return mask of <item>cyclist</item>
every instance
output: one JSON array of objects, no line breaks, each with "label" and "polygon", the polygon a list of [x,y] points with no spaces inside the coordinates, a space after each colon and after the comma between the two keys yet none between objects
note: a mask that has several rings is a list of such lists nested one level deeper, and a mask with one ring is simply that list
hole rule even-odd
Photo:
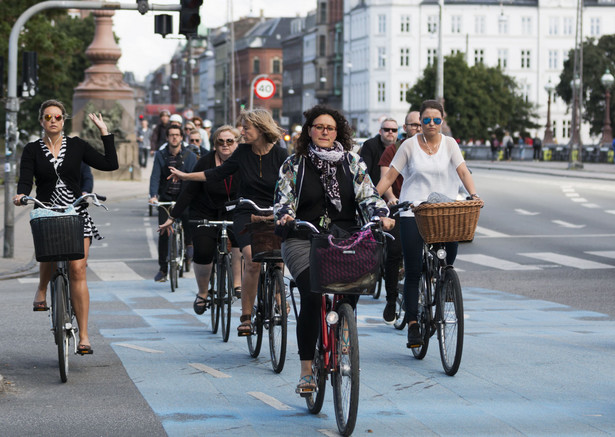
[{"label": "cyclist", "polygon": [[[388,170],[377,185],[378,193],[384,194],[400,174],[404,178],[400,194],[399,200],[414,202],[427,200],[430,193],[435,192],[454,200],[458,193],[460,180],[473,198],[478,198],[472,177],[467,167],[455,139],[440,134],[444,111],[443,106],[435,100],[426,100],[421,104],[420,113],[422,133],[417,134],[403,142],[394,157]],[[419,233],[413,213],[409,210],[400,214],[400,231],[405,269],[404,294],[408,321],[408,338],[407,347],[417,347],[423,344],[417,321],[418,301],[418,289],[422,266],[422,258],[423,240]],[[458,242],[446,243],[447,263],[452,265],[456,257]]]},{"label": "cyclist", "polygon": [[[260,108],[242,112],[239,118],[242,128],[244,144],[240,144],[233,154],[223,165],[200,172],[187,173],[171,168],[171,176],[186,180],[214,182],[222,180],[232,174],[238,172],[241,178],[238,196],[252,200],[261,208],[271,208],[273,201],[273,196],[279,168],[287,157],[287,151],[277,144],[284,132],[275,122],[267,110]],[[245,264],[242,280],[242,313],[238,330],[239,337],[252,335],[251,313],[256,296],[261,263],[252,261],[250,234],[239,234],[249,222],[253,213],[252,208],[239,206],[235,211],[233,218],[235,236],[240,246]]]},{"label": "cyclist", "polygon": [[[288,158],[280,170],[275,195],[274,211],[277,225],[283,226],[290,221],[298,219],[310,222],[324,232],[331,231],[334,226],[347,231],[358,225],[356,214],[357,209],[361,211],[363,222],[375,215],[382,217],[382,222],[386,229],[393,227],[394,221],[386,217],[389,213],[385,203],[379,196],[359,155],[351,152],[353,144],[351,127],[340,112],[322,105],[318,105],[303,113],[306,119],[296,146],[295,153]],[[296,331],[301,367],[301,373],[297,391],[301,393],[313,392],[316,387],[311,367],[319,331],[321,300],[320,294],[312,292],[310,284],[309,263],[310,241],[305,230],[291,231],[287,228],[283,228],[282,256],[295,281],[300,292],[301,302]]]},{"label": "cyclist", "polygon": [[[26,145],[23,151],[20,164],[20,175],[17,188],[17,194],[13,199],[14,205],[21,205],[20,199],[31,192],[34,178],[36,182],[36,197],[39,201],[60,206],[68,206],[81,195],[81,168],[82,162],[99,170],[112,171],[119,168],[114,141],[114,136],[110,134],[101,114],[88,114],[89,118],[99,130],[105,151],[103,155],[87,142],[77,137],[68,137],[63,134],[64,123],[68,116],[63,104],[55,99],[43,102],[39,110],[39,121],[43,129],[43,137]],[[102,239],[92,219],[87,211],[87,204],[82,203],[77,208],[78,213],[84,218],[84,259],[69,261],[69,272],[71,296],[79,329],[79,337],[78,354],[93,354],[88,334],[89,296],[86,274],[87,257],[92,238]],[[41,262],[39,270],[39,282],[33,305],[34,311],[45,311],[49,309],[46,300],[46,291],[53,272],[54,262]]]},{"label": "cyclist", "polygon": [[[175,217],[180,217],[185,209],[189,206],[189,219],[231,220],[232,212],[227,212],[224,203],[236,198],[239,185],[240,175],[235,173],[218,182],[189,182],[185,189],[179,197],[175,206],[171,211],[171,215],[159,228],[162,233],[171,226]],[[192,225],[194,252],[194,269],[198,290],[193,306],[195,313],[199,315],[203,314],[207,307],[208,290],[213,260],[217,249],[218,229],[209,227],[198,227]],[[195,173],[220,166],[230,157],[237,147],[238,130],[228,124],[217,129],[213,135],[214,145],[214,150],[208,153],[198,161],[194,168]],[[235,293],[239,295],[241,279],[241,255],[233,232],[228,232],[232,245],[232,261]],[[192,132],[191,138],[199,132]]]}]

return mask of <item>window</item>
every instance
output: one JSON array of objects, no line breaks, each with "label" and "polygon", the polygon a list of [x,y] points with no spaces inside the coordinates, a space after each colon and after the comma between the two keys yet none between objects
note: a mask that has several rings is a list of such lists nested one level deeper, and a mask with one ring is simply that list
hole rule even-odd
[{"label": "window", "polygon": [[279,58],[274,58],[272,61],[272,66],[271,70],[273,74],[280,74],[281,72],[281,62]]},{"label": "window", "polygon": [[485,16],[475,16],[475,33],[478,34],[484,34],[485,32]]},{"label": "window", "polygon": [[277,121],[281,120],[280,119],[280,109],[278,108],[273,108],[272,111],[272,118]]},{"label": "window", "polygon": [[520,91],[523,98],[526,103],[530,102],[529,101],[530,89],[531,89],[530,84],[526,83],[521,83],[520,87]]},{"label": "window", "polygon": [[463,53],[462,49],[451,49],[450,53],[451,55],[455,55]]},{"label": "window", "polygon": [[458,15],[454,15],[452,16],[451,17],[451,33],[457,33],[457,34],[461,33],[462,16]]},{"label": "window", "polygon": [[259,74],[260,72],[260,60],[258,57],[254,57],[256,58],[253,58],[253,74]]},{"label": "window", "polygon": [[382,14],[380,15],[378,15],[378,34],[385,34],[386,32],[386,15]]},{"label": "window", "polygon": [[508,17],[502,14],[501,14],[498,19],[498,30],[499,34],[508,34]]},{"label": "window", "polygon": [[571,135],[571,121],[569,120],[563,120],[562,123],[562,137],[567,138],[569,138]]},{"label": "window", "polygon": [[533,33],[532,24],[532,17],[527,16],[523,16],[521,19],[522,27],[522,31],[524,35],[530,35]]},{"label": "window", "polygon": [[326,56],[326,36],[324,35],[319,35],[319,56]]},{"label": "window", "polygon": [[558,70],[559,68],[559,51],[557,50],[549,50],[548,55],[548,67],[549,69]]},{"label": "window", "polygon": [[529,69],[530,67],[531,51],[529,50],[521,50],[521,68],[524,69]]},{"label": "window", "polygon": [[327,22],[327,3],[323,1],[324,2],[320,2],[319,9],[319,23],[322,24],[326,24]]},{"label": "window", "polygon": [[590,19],[590,34],[593,36],[599,36],[600,34],[600,27],[601,21],[599,17],[594,17]]},{"label": "window", "polygon": [[406,102],[406,94],[407,92],[410,88],[410,84],[406,82],[407,83],[401,83],[400,86],[400,97],[399,101],[402,102]]},{"label": "window", "polygon": [[410,48],[401,48],[400,51],[400,66],[405,67],[409,67],[410,65]]},{"label": "window", "polygon": [[410,30],[411,16],[407,15],[403,15],[399,18],[401,18],[401,29],[400,29],[402,33],[410,33]]},{"label": "window", "polygon": [[559,33],[559,17],[550,17],[549,20],[548,34],[551,35],[558,35]]},{"label": "window", "polygon": [[474,63],[475,65],[482,64],[484,61],[484,49],[475,49],[474,52]]},{"label": "window", "polygon": [[430,33],[437,33],[438,29],[437,24],[438,26],[438,16],[436,15],[429,15],[427,18],[427,31]]},{"label": "window", "polygon": [[377,66],[380,68],[386,68],[386,47],[378,47],[377,51],[378,53]]},{"label": "window", "polygon": [[378,82],[377,85],[377,101],[382,103],[387,101],[386,100],[386,86],[385,82]]},{"label": "window", "polygon": [[562,31],[564,35],[569,36],[573,35],[574,26],[574,22],[572,17],[564,17],[563,20],[563,26]]},{"label": "window", "polygon": [[498,67],[503,70],[507,68],[508,64],[508,49],[498,49]]},{"label": "window", "polygon": [[435,64],[437,53],[437,49],[433,48],[431,49],[427,49],[427,63],[428,65],[432,65]]}]

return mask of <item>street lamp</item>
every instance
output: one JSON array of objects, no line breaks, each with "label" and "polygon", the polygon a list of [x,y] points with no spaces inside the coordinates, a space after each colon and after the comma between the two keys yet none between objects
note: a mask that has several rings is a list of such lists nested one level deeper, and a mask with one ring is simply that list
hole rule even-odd
[{"label": "street lamp", "polygon": [[580,138],[579,126],[580,122],[580,106],[579,104],[580,100],[579,96],[581,85],[581,80],[577,75],[570,83],[573,93],[572,122],[572,135],[569,144],[569,162],[568,169],[583,169],[582,158],[582,146]]},{"label": "street lamp", "polygon": [[605,74],[601,78],[601,84],[605,87],[606,91],[605,96],[605,111],[603,129],[603,134],[601,142],[602,145],[610,147],[612,143],[613,139],[610,117],[610,89],[615,81],[615,79],[607,67]]},{"label": "street lamp", "polygon": [[544,87],[545,91],[549,94],[548,95],[547,122],[543,141],[544,145],[553,143],[553,134],[551,128],[551,102],[552,94],[555,89],[555,85],[551,82],[551,78],[547,83]]}]

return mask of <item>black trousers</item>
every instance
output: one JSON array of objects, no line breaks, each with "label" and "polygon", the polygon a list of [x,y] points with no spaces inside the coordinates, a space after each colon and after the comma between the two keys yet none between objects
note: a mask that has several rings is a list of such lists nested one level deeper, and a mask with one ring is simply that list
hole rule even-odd
[{"label": "black trousers", "polygon": [[[159,234],[158,245],[158,259],[160,272],[161,271],[166,274],[168,271],[168,243],[169,239],[167,233],[165,232]],[[181,216],[181,219],[184,231],[184,246],[192,245],[192,227],[189,223],[189,212],[188,207]],[[163,224],[168,218],[167,212],[164,208],[160,207],[158,209],[158,221],[159,225]],[[161,200],[162,201],[170,201],[168,200]]]}]

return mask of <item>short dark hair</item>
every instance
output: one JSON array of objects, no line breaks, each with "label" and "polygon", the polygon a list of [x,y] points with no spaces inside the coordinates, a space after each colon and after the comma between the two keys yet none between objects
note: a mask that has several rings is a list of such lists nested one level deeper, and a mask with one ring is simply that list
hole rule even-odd
[{"label": "short dark hair", "polygon": [[39,109],[39,121],[43,119],[44,110],[49,107],[54,106],[60,109],[61,110],[63,119],[67,119],[67,115],[64,104],[60,101],[51,99],[52,100],[47,100],[42,103]]},{"label": "short dark hair", "polygon": [[444,110],[443,105],[439,102],[435,100],[424,100],[422,104],[419,111],[421,115],[421,119],[423,112],[427,109],[435,109],[439,111],[442,117],[443,115],[444,117]]},{"label": "short dark hair", "polygon": [[353,132],[347,120],[339,111],[324,105],[317,105],[304,112],[305,122],[302,127],[302,130],[297,142],[296,149],[296,153],[306,155],[311,139],[309,135],[309,131],[315,119],[321,115],[328,114],[335,120],[337,130],[336,141],[340,142],[344,149],[348,151],[353,149],[353,145],[352,134]]},{"label": "short dark hair", "polygon": [[168,139],[171,130],[175,130],[179,131],[180,135],[184,135],[182,133],[182,129],[180,126],[176,125],[170,125],[167,129],[166,135]]}]

